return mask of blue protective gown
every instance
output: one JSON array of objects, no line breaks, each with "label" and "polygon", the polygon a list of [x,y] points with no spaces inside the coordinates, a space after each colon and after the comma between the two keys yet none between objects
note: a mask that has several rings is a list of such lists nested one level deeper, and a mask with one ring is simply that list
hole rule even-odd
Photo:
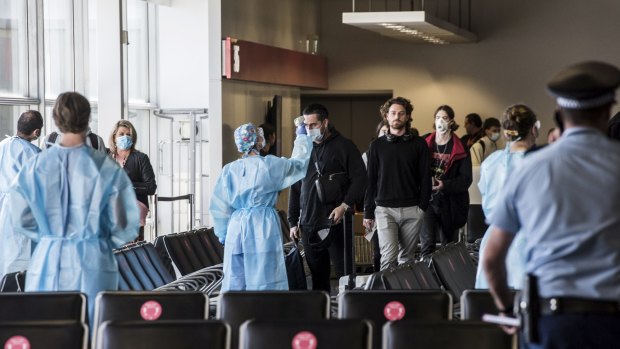
[{"label": "blue protective gown", "polygon": [[10,206],[9,189],[11,185],[21,168],[37,154],[40,152],[40,149],[28,141],[17,136],[13,136],[0,142],[0,277],[5,274],[18,271],[26,270],[29,266],[31,253],[31,244],[30,239],[23,235],[14,233],[10,216]]},{"label": "blue protective gown", "polygon": [[295,141],[292,155],[290,159],[276,157],[269,155],[265,157],[253,156],[240,159],[226,165],[218,179],[211,199],[210,210],[213,219],[215,233],[225,245],[224,254],[224,277],[221,290],[289,290],[283,252],[280,221],[275,208],[278,192],[290,186],[305,176],[312,148],[311,138],[305,135],[298,135]]},{"label": "blue protective gown", "polygon": [[23,168],[10,190],[12,205],[12,218],[15,231],[23,234],[37,243],[26,279],[26,291],[37,291],[75,290],[83,292],[88,296],[89,314],[92,320],[95,298],[98,292],[104,290],[116,290],[118,286],[118,268],[112,249],[136,238],[139,227],[139,211],[134,189],[131,182],[123,170],[108,156],[85,145],[69,148],[57,145],[42,152]]},{"label": "blue protective gown", "polygon": [[[511,172],[520,166],[525,156],[525,152],[510,152],[508,144],[505,149],[493,153],[481,163],[480,180],[478,184],[482,198],[482,207],[486,217],[490,217],[492,211],[499,199]],[[507,275],[507,282],[509,286],[517,289],[521,289],[524,275],[525,260],[524,249],[525,245],[524,234],[516,234],[506,257]],[[489,238],[493,226],[489,226],[481,242],[475,287],[480,289],[484,289],[488,288],[488,284],[482,268],[482,261],[485,247]]]}]

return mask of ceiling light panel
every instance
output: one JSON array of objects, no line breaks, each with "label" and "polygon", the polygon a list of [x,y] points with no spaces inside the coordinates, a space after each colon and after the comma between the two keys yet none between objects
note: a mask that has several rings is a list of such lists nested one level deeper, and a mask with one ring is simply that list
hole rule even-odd
[{"label": "ceiling light panel", "polygon": [[435,17],[423,11],[398,11],[394,12],[351,12],[343,13],[342,20],[344,24],[355,26],[359,28],[369,30],[385,36],[408,41],[420,43],[445,44],[454,43],[468,43],[475,42],[477,39],[474,34],[451,23]]}]

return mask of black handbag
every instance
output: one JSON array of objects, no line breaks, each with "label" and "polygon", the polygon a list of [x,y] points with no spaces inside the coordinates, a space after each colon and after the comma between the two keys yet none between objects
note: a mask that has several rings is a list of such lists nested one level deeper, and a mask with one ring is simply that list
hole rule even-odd
[{"label": "black handbag", "polygon": [[339,204],[344,201],[343,186],[343,182],[347,179],[346,172],[338,172],[340,173],[329,174],[331,175],[322,176],[320,173],[319,176],[315,181],[315,185],[319,199],[323,204]]},{"label": "black handbag", "polygon": [[348,180],[345,172],[340,172],[324,175],[320,167],[319,161],[315,152],[314,157],[315,162],[314,162],[318,177],[314,183],[319,200],[324,204],[339,204],[343,202],[344,198],[344,192],[343,188]]},{"label": "black handbag", "polygon": [[292,245],[285,255],[285,263],[287,274],[289,290],[307,290],[307,285],[305,272],[303,264],[303,259],[301,255],[300,251],[298,247],[297,241],[290,243]]}]

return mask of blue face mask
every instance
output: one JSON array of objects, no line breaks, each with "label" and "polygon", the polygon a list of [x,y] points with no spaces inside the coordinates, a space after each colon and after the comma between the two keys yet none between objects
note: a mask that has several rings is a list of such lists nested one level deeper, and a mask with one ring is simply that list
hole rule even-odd
[{"label": "blue face mask", "polygon": [[126,150],[130,149],[133,144],[133,142],[130,136],[126,135],[122,136],[120,136],[116,138],[116,147],[122,150]]}]

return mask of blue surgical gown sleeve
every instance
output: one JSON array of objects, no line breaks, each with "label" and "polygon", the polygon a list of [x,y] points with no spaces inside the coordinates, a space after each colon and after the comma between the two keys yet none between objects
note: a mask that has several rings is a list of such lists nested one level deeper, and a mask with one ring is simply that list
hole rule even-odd
[{"label": "blue surgical gown sleeve", "polygon": [[119,247],[135,239],[138,235],[140,224],[140,214],[134,189],[131,182],[124,172],[118,172],[119,180],[116,188],[113,189],[109,196],[107,206],[106,222],[104,222],[110,232],[110,239],[114,247]]},{"label": "blue surgical gown sleeve", "polygon": [[230,175],[229,165],[226,165],[217,180],[210,201],[210,212],[213,221],[214,231],[220,242],[224,243],[227,231],[228,223],[233,212],[232,204],[229,193],[229,184],[228,180]]},{"label": "blue surgical gown sleeve", "polygon": [[294,146],[291,158],[288,159],[284,158],[280,159],[284,161],[283,172],[283,179],[281,183],[280,190],[290,187],[293,184],[305,177],[312,149],[312,140],[309,136],[301,134],[297,136],[294,142]]},{"label": "blue surgical gown sleeve", "polygon": [[[36,242],[39,242],[38,226],[32,210],[28,202],[29,202],[27,195],[34,195],[34,191],[27,193],[22,189],[26,187],[25,176],[18,176],[11,186],[9,191],[11,200],[11,218],[14,232],[24,234],[30,239]],[[37,202],[31,199],[30,202]]]}]

